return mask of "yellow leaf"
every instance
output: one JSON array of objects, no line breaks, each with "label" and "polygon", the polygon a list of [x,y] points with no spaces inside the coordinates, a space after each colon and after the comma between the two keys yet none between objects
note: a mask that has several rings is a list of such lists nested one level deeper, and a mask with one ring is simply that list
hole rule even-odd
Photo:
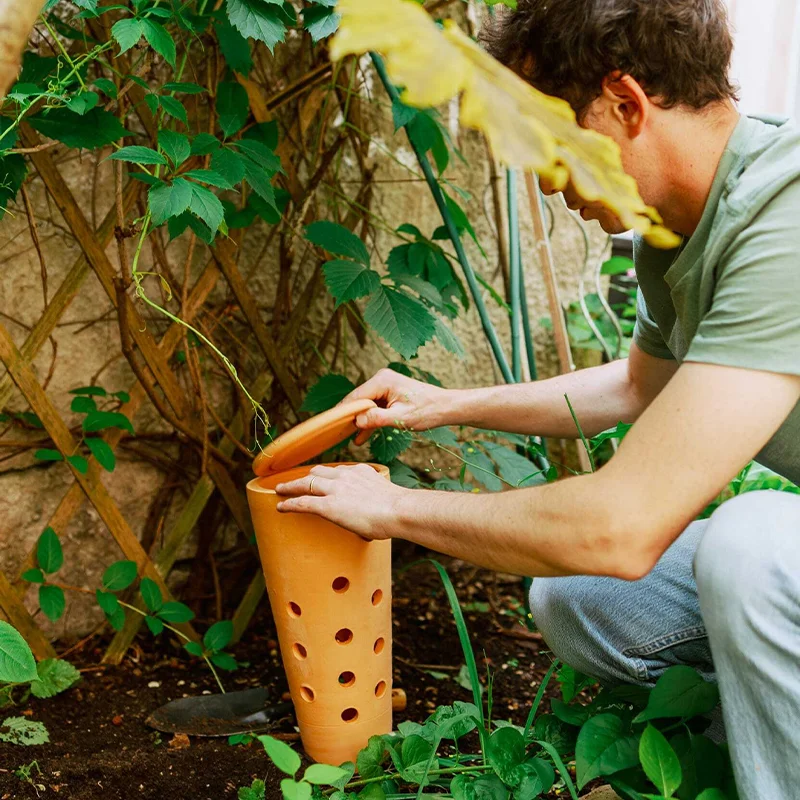
[{"label": "yellow leaf", "polygon": [[570,180],[581,197],[588,202],[600,202],[614,212],[625,226],[643,235],[654,247],[671,248],[680,244],[680,237],[662,226],[658,212],[644,203],[633,178],[623,171],[619,148],[609,137],[580,127],[569,104],[535,89],[490,56],[448,20],[442,31],[414,0],[339,0],[337,10],[342,16],[340,27],[330,46],[332,59],[374,50],[385,55],[387,71],[393,82],[404,87],[402,101],[412,106],[426,107],[440,104],[461,93],[461,123],[483,131],[497,157],[509,165],[538,172],[559,189]]}]

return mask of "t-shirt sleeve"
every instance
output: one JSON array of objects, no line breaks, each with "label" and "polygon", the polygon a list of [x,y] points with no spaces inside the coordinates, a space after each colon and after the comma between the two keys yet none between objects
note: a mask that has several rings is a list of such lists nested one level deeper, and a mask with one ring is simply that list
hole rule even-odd
[{"label": "t-shirt sleeve", "polygon": [[737,236],[719,265],[711,308],[701,321],[684,360],[789,374],[800,375],[800,226],[797,221],[797,210],[800,206],[800,182],[795,182],[770,201],[747,228]]},{"label": "t-shirt sleeve", "polygon": [[633,340],[641,350],[650,355],[657,358],[674,360],[674,356],[665,341],[647,306],[640,288],[637,292],[637,313],[633,336]]}]

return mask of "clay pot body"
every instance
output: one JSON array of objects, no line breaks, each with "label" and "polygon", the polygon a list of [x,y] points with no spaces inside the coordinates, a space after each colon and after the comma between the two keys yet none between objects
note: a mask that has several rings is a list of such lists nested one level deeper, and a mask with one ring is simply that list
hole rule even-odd
[{"label": "clay pot body", "polygon": [[[391,541],[370,542],[328,521],[310,514],[278,513],[275,485],[307,475],[310,465],[251,480],[246,488],[265,579],[304,749],[316,761],[335,765],[354,760],[371,735],[386,734],[392,730],[391,595]],[[374,467],[388,479],[388,468]]]}]

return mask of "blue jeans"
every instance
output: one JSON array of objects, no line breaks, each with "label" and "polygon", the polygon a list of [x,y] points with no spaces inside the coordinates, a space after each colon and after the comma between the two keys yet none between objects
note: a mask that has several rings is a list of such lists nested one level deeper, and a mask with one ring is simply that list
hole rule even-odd
[{"label": "blue jeans", "polygon": [[686,664],[719,681],[724,722],[741,800],[786,800],[800,796],[800,496],[766,490],[739,495],[720,506],[709,520],[692,523],[664,554],[651,574],[633,583],[611,578],[579,577],[533,580],[530,597],[533,618],[555,655],[575,668],[604,681],[652,685],[668,666]]}]

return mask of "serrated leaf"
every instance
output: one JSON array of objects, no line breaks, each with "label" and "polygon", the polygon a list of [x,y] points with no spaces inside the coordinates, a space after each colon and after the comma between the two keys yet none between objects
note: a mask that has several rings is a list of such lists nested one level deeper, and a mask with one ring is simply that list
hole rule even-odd
[{"label": "serrated leaf", "polygon": [[82,116],[78,116],[64,108],[53,108],[27,119],[29,124],[39,132],[72,148],[96,149],[112,143],[128,134],[115,115],[96,107]]},{"label": "serrated leaf", "polygon": [[220,126],[225,136],[229,137],[238,132],[245,124],[250,112],[248,96],[244,87],[237,81],[224,81],[219,84],[217,89],[216,108]]},{"label": "serrated leaf", "polygon": [[122,148],[108,157],[109,160],[115,160],[147,165],[148,164],[166,165],[167,161],[163,156],[151,148],[137,145],[122,147]]},{"label": "serrated leaf", "polygon": [[13,154],[0,159],[0,220],[4,215],[8,204],[15,199],[27,174],[27,167],[24,156]]},{"label": "serrated leaf", "polygon": [[177,601],[170,601],[165,603],[157,613],[158,617],[167,622],[181,624],[189,621],[194,618],[194,614],[189,607],[182,603]]},{"label": "serrated leaf", "polygon": [[113,25],[111,29],[111,34],[113,38],[120,46],[120,54],[124,53],[138,43],[143,34],[143,29],[142,22],[136,19],[128,18],[120,20]]},{"label": "serrated leaf", "polygon": [[81,676],[78,670],[67,661],[59,659],[45,659],[37,665],[37,679],[31,682],[31,692],[36,698],[46,699],[66,690],[79,681]]},{"label": "serrated leaf", "polygon": [[[192,148],[186,135],[181,133],[165,129],[161,129],[158,134],[158,145],[176,168],[189,158]],[[215,137],[211,137],[215,143],[217,141]],[[200,139],[199,135],[196,139]]]},{"label": "serrated leaf", "polygon": [[264,42],[271,52],[277,43],[284,41],[286,28],[285,21],[281,8],[274,4],[260,0],[227,0],[227,12],[230,23],[245,37],[251,37],[259,41]]},{"label": "serrated leaf", "polygon": [[31,746],[45,744],[50,741],[47,730],[43,723],[21,717],[7,717],[0,725],[0,741],[23,746]]},{"label": "serrated leaf", "polygon": [[369,295],[380,286],[380,277],[377,272],[360,263],[344,260],[333,260],[326,263],[323,268],[326,284],[331,294],[335,298],[337,308],[343,303]]},{"label": "serrated leaf", "polygon": [[547,482],[540,468],[535,464],[511,449],[495,442],[482,442],[482,445],[497,466],[497,471],[501,478],[512,486],[518,488],[529,487]]},{"label": "serrated leaf", "polygon": [[133,583],[137,576],[138,570],[136,562],[129,560],[120,560],[110,565],[104,572],[102,578],[103,588],[110,592],[120,591],[127,588]]},{"label": "serrated leaf", "polygon": [[148,610],[152,612],[156,612],[160,610],[163,605],[163,597],[160,589],[157,583],[149,577],[143,577],[140,583],[140,590],[144,602]]},{"label": "serrated leaf", "polygon": [[36,663],[29,647],[20,633],[12,625],[0,619],[0,682],[13,683],[24,683],[37,679]]},{"label": "serrated leaf", "polygon": [[63,564],[63,552],[59,538],[52,527],[47,527],[40,536],[37,543],[37,563],[44,572],[50,574],[59,570]]},{"label": "serrated leaf", "polygon": [[186,125],[188,125],[188,118],[186,110],[182,103],[174,97],[168,96],[162,96],[157,100],[166,113],[182,122]]},{"label": "serrated leaf", "polygon": [[153,49],[163,57],[168,64],[174,68],[176,61],[176,46],[172,37],[162,25],[148,18],[143,18],[141,21],[144,37]]},{"label": "serrated leaf", "polygon": [[652,725],[648,724],[641,737],[639,744],[639,757],[645,773],[649,779],[658,789],[661,794],[670,798],[682,783],[682,773],[679,761],[677,756],[662,733]]},{"label": "serrated leaf", "polygon": [[419,301],[395,289],[388,287],[380,286],[371,296],[364,312],[365,321],[393,348],[404,358],[412,358],[421,346],[433,338],[435,331],[435,318],[427,308]]},{"label": "serrated leaf", "polygon": [[584,787],[587,783],[597,777],[611,774],[636,765],[639,761],[638,750],[638,738],[628,734],[622,720],[613,714],[601,714],[592,718],[582,727],[578,736],[575,753],[576,761],[576,775],[579,789]]},{"label": "serrated leaf", "polygon": [[116,86],[112,80],[102,77],[96,79],[93,85],[112,99],[116,99],[118,95],[118,91]]},{"label": "serrated leaf", "polygon": [[229,181],[232,186],[238,183],[245,177],[245,163],[244,158],[230,148],[224,147],[214,151],[211,160],[211,168]]},{"label": "serrated leaf", "polygon": [[447,351],[461,359],[465,358],[465,351],[463,345],[460,340],[452,330],[438,315],[434,320],[434,334],[436,339]]},{"label": "serrated leaf", "polygon": [[300,408],[301,411],[306,411],[316,414],[333,407],[352,391],[356,388],[355,384],[343,375],[332,373],[323,376],[313,385],[309,389]]},{"label": "serrated leaf", "polygon": [[370,265],[370,256],[365,244],[358,236],[341,224],[325,220],[321,220],[312,223],[305,228],[305,235],[307,240],[333,254],[350,258],[367,267]]},{"label": "serrated leaf", "polygon": [[258,737],[267,754],[277,768],[286,774],[293,776],[297,773],[301,765],[301,760],[299,755],[287,744],[270,736],[263,735]]},{"label": "serrated leaf", "polygon": [[490,491],[496,492],[502,489],[503,485],[496,475],[495,465],[484,452],[480,450],[474,442],[461,443],[461,451],[465,466],[473,477]]},{"label": "serrated leaf", "polygon": [[215,623],[206,631],[203,640],[203,644],[207,650],[214,652],[223,650],[231,641],[233,637],[233,623],[229,620],[223,620]]},{"label": "serrated leaf", "polygon": [[34,452],[34,459],[41,461],[63,461],[63,456],[58,450],[43,448],[44,449],[39,449]]},{"label": "serrated leaf", "polygon": [[224,219],[224,210],[221,202],[218,197],[209,190],[196,184],[191,184],[192,196],[189,206],[189,210],[200,218],[209,228],[212,232],[216,232]]},{"label": "serrated leaf", "polygon": [[413,434],[396,428],[388,427],[378,428],[370,440],[370,448],[373,458],[381,464],[388,464],[409,448],[413,441]]},{"label": "serrated leaf", "polygon": [[98,105],[99,99],[99,94],[88,90],[77,93],[67,100],[66,105],[69,110],[79,115],[83,115]]},{"label": "serrated leaf", "polygon": [[336,12],[334,8],[323,6],[310,6],[303,9],[303,17],[304,21],[303,26],[310,34],[315,43],[335,33],[339,26],[341,18],[341,15]]},{"label": "serrated leaf", "polygon": [[184,177],[193,179],[223,189],[231,189],[233,186],[228,179],[221,174],[213,170],[203,169],[195,169],[183,173]]},{"label": "serrated leaf", "polygon": [[118,428],[134,435],[134,430],[132,424],[126,415],[117,411],[91,411],[85,418],[82,424],[83,432],[90,433],[110,428]]},{"label": "serrated leaf", "polygon": [[116,464],[116,457],[114,452],[110,445],[100,437],[89,437],[84,440],[86,445],[100,465],[108,472],[113,472]]},{"label": "serrated leaf", "polygon": [[65,609],[65,596],[63,590],[57,586],[47,584],[40,586],[38,596],[40,608],[45,615],[50,621],[55,622],[59,620],[63,614]]},{"label": "serrated leaf", "polygon": [[191,183],[182,178],[177,178],[170,184],[163,183],[150,189],[148,195],[148,201],[154,224],[159,226],[168,219],[178,216],[189,208],[193,196]]},{"label": "serrated leaf", "polygon": [[27,570],[22,573],[22,579],[29,582],[39,584],[44,583],[45,579],[43,571],[38,568],[33,568]]},{"label": "serrated leaf", "polygon": [[246,76],[248,75],[253,66],[250,45],[247,39],[231,25],[226,16],[220,16],[217,20],[216,25],[217,39],[224,59],[229,68]]}]

